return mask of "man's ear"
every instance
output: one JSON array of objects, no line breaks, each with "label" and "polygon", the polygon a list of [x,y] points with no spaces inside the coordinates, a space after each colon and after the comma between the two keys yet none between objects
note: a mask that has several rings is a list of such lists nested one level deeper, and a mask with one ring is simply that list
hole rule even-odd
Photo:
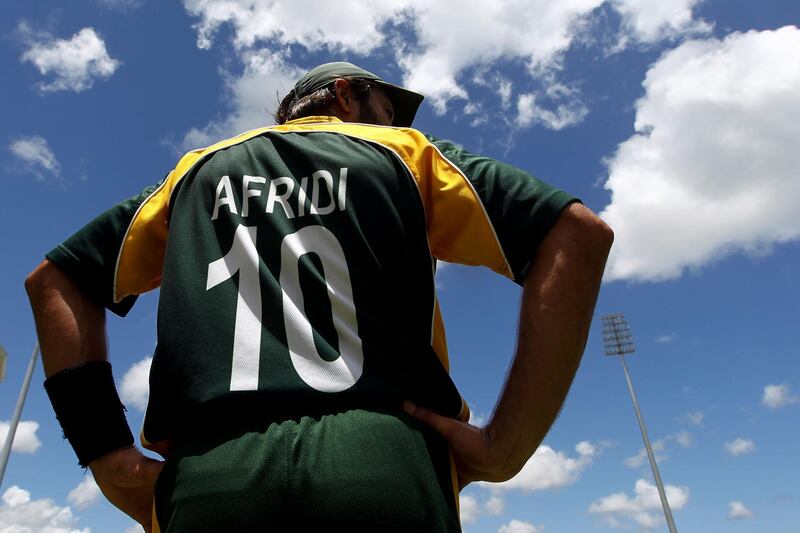
[{"label": "man's ear", "polygon": [[342,79],[337,79],[334,83],[334,90],[337,104],[347,113],[351,112],[352,102],[352,93],[350,89],[349,81]]},{"label": "man's ear", "polygon": [[347,117],[352,114],[354,110],[354,96],[348,80],[342,79],[337,79],[334,83],[335,101],[338,114],[341,113],[342,117],[339,118]]}]

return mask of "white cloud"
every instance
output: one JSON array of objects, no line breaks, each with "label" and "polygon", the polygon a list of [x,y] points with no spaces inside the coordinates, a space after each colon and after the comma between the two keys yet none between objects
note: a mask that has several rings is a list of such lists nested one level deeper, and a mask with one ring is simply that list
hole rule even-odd
[{"label": "white cloud", "polygon": [[152,362],[152,357],[149,356],[132,365],[123,377],[119,390],[120,397],[123,403],[127,405],[132,405],[143,412],[146,409],[149,396],[149,375]]},{"label": "white cloud", "polygon": [[459,497],[460,517],[462,524],[471,524],[477,521],[480,516],[487,515],[495,516],[501,514],[504,509],[504,503],[502,499],[496,496],[492,496],[481,504],[476,496],[462,493]]},{"label": "white cloud", "polygon": [[687,413],[686,417],[689,422],[690,423],[696,426],[702,426],[704,417],[704,413],[698,411],[695,411]]},{"label": "white cloud", "polygon": [[[632,0],[563,0],[559,2],[544,0],[499,0],[489,3],[476,0],[430,2],[426,0],[392,0],[368,3],[347,0],[334,4],[320,0],[305,2],[253,2],[249,0],[184,0],[185,10],[196,19],[197,43],[200,48],[210,48],[220,28],[230,26],[233,48],[246,64],[250,55],[287,57],[292,46],[312,52],[324,51],[344,57],[353,55],[382,57],[399,65],[406,85],[425,94],[438,113],[444,113],[453,99],[471,100],[470,85],[495,85],[499,109],[505,111],[512,108],[512,86],[510,81],[492,70],[498,63],[513,62],[522,66],[528,82],[517,89],[525,98],[517,98],[516,118],[510,117],[520,128],[540,124],[552,129],[560,129],[583,119],[588,112],[577,91],[563,92],[564,85],[558,80],[565,54],[574,43],[585,39],[586,23],[604,3],[624,14],[623,34],[636,34],[639,40],[655,40],[694,29],[691,8],[698,0],[672,0],[669,6],[643,6]],[[233,115],[247,118],[247,109],[234,103]],[[228,79],[228,91],[233,95],[239,81]],[[285,65],[292,83],[300,74],[288,71],[295,65]],[[242,78],[253,78],[252,67],[246,67]],[[469,119],[480,124],[484,115]]]},{"label": "white cloud", "polygon": [[[42,444],[36,434],[39,427],[38,422],[32,421],[20,421],[17,427],[14,440],[12,447],[12,452],[32,454],[36,452]],[[5,443],[10,429],[10,421],[0,421],[0,443]]]},{"label": "white cloud", "polygon": [[800,180],[796,179],[800,162],[800,98],[800,63],[794,60],[800,53],[800,28],[788,26],[775,31],[732,33],[723,40],[713,39],[687,42],[663,55],[648,72],[644,81],[645,95],[636,103],[636,134],[621,144],[608,163],[609,177],[605,187],[612,192],[612,201],[600,215],[615,229],[615,242],[607,270],[607,280],[622,279],[656,281],[677,278],[687,269],[695,269],[738,250],[757,255],[768,252],[772,245],[800,238]]},{"label": "white cloud", "polygon": [[728,519],[748,519],[754,517],[755,513],[745,506],[744,502],[738,501],[730,501],[729,504],[729,508]]},{"label": "white cloud", "polygon": [[484,509],[486,514],[493,515],[499,515],[503,513],[504,507],[504,501],[500,498],[496,496],[491,496],[484,505]]},{"label": "white cloud", "polygon": [[560,130],[564,128],[581,122],[588,113],[588,109],[578,99],[572,98],[565,103],[558,105],[554,111],[537,105],[537,95],[533,93],[521,94],[517,101],[517,108],[518,114],[516,120],[517,126],[526,127],[534,123],[539,123],[552,130]]},{"label": "white cloud", "polygon": [[326,49],[367,54],[385,42],[379,26],[399,16],[399,12],[408,2],[390,0],[366,5],[356,0],[348,0],[334,4],[320,0],[299,3],[293,2],[253,2],[249,0],[183,0],[187,11],[201,20],[195,25],[198,35],[197,45],[201,48],[211,48],[217,30],[227,23],[234,27],[234,44],[237,49],[251,48],[258,42],[270,41],[281,47],[298,43],[310,50]]},{"label": "white cloud", "polygon": [[[628,457],[624,459],[624,464],[630,468],[638,468],[648,462],[647,452],[645,448],[641,448],[636,455]],[[660,439],[652,442],[651,447],[657,463],[660,463],[667,460],[667,456],[660,453],[665,451],[665,443],[663,439]]]},{"label": "white cloud", "polygon": [[790,385],[786,383],[782,384],[772,384],[765,386],[761,402],[762,404],[771,409],[776,409],[800,402],[800,395],[792,395]]},{"label": "white cloud", "polygon": [[577,451],[580,456],[588,459],[593,457],[597,454],[597,450],[596,446],[592,444],[588,441],[581,441],[575,446],[575,450]]},{"label": "white cloud", "polygon": [[14,507],[26,504],[30,502],[30,493],[14,485],[8,489],[3,495],[2,499],[8,507]]},{"label": "white cloud", "polygon": [[677,334],[673,332],[672,334],[666,334],[658,336],[655,340],[655,342],[660,343],[670,343],[676,338]]},{"label": "white cloud", "polygon": [[83,510],[96,503],[101,495],[100,489],[93,477],[94,476],[89,475],[82,480],[67,496],[68,501],[74,505],[79,509]]},{"label": "white cloud", "polygon": [[481,120],[488,119],[488,117],[482,116],[480,115],[481,111],[481,106],[473,102],[468,102],[464,107],[463,112],[467,115],[478,115]]},{"label": "white cloud", "polygon": [[577,481],[584,469],[588,467],[598,452],[597,447],[586,440],[577,444],[575,449],[579,456],[573,458],[546,445],[541,445],[516,476],[507,481],[499,483],[480,482],[479,484],[495,492],[516,489],[528,492],[555,489],[567,486]]},{"label": "white cloud", "polygon": [[[531,68],[549,66],[568,48],[575,34],[573,25],[604,0],[567,0],[557,3],[535,0],[522,4],[513,0],[502,0],[490,3],[468,0],[455,6],[453,2],[427,2],[423,0],[399,0],[366,4],[352,1],[334,5],[320,1],[302,3],[255,3],[245,0],[183,0],[187,11],[198,18],[198,47],[208,48],[220,26],[230,24],[234,30],[234,46],[239,50],[254,48],[258,43],[281,47],[298,44],[312,51],[323,49],[334,52],[366,55],[387,44],[405,71],[405,83],[429,96],[439,110],[443,111],[449,99],[466,98],[467,92],[456,79],[467,68],[488,65],[501,58],[519,58],[525,60]],[[416,44],[394,39],[386,24],[404,24],[416,33]],[[471,35],[481,35],[481,39],[475,40]]]},{"label": "white cloud", "polygon": [[702,20],[693,19],[693,8],[702,2],[702,0],[613,0],[614,6],[623,17],[623,30],[621,38],[625,40],[629,39],[645,43],[651,43],[664,39],[670,39],[689,34],[700,34],[707,33],[712,29],[710,24]]},{"label": "white cloud", "polygon": [[461,524],[470,524],[476,521],[480,512],[480,508],[477,500],[474,496],[468,495],[460,495],[459,499],[460,515]]},{"label": "white cloud", "polygon": [[[418,40],[416,50],[398,50],[398,59],[405,72],[405,83],[427,95],[439,113],[446,109],[447,101],[456,98],[468,98],[468,92],[459,78],[466,69],[492,64],[499,60],[516,59],[524,62],[529,73],[538,78],[544,78],[558,70],[564,53],[569,49],[577,34],[579,22],[601,4],[603,0],[567,0],[560,2],[533,0],[523,4],[514,0],[504,0],[488,3],[477,0],[459,2],[458,9],[448,2],[408,2],[416,11],[415,27]],[[481,35],[481,39],[474,39],[472,35]]]},{"label": "white cloud", "polygon": [[10,533],[91,533],[89,528],[78,529],[77,524],[78,519],[72,513],[69,507],[61,507],[57,505],[50,499],[32,500],[29,492],[22,489],[15,485],[6,490],[2,497],[3,503],[0,507],[0,531]]},{"label": "white cloud", "polygon": [[498,529],[498,533],[540,533],[544,531],[544,529],[536,526],[532,523],[518,520],[513,520],[507,524],[503,525]]},{"label": "white cloud", "polygon": [[511,104],[511,100],[513,85],[511,81],[501,77],[498,77],[498,83],[497,92],[501,99],[501,107],[506,110]]},{"label": "white cloud", "polygon": [[32,136],[19,138],[11,143],[8,148],[23,164],[27,170],[35,175],[39,181],[44,180],[43,170],[54,176],[58,176],[60,172],[60,164],[44,138],[37,135]]},{"label": "white cloud", "polygon": [[[643,528],[648,529],[659,527],[664,521],[661,502],[656,486],[643,479],[638,479],[635,485],[635,496],[631,498],[623,492],[615,493],[600,499],[590,505],[588,512],[601,514],[609,519],[609,525],[616,527],[626,527],[626,521],[631,521]],[[689,488],[676,486],[667,484],[664,490],[669,504],[672,511],[679,511],[687,504],[689,497]]]},{"label": "white cloud", "polygon": [[283,57],[265,52],[246,54],[244,73],[238,77],[228,74],[224,75],[227,92],[226,100],[230,101],[231,111],[225,118],[215,119],[202,129],[192,129],[185,136],[181,143],[181,149],[186,150],[207,146],[221,139],[233,136],[251,129],[274,124],[274,118],[268,113],[277,109],[279,101],[294,85],[303,72],[298,68],[284,62]]},{"label": "white cloud", "polygon": [[724,445],[726,451],[731,455],[736,456],[740,456],[745,454],[754,452],[756,449],[755,443],[748,439],[738,438],[733,441],[727,442]]},{"label": "white cloud", "polygon": [[144,531],[143,527],[139,524],[134,524],[125,530],[125,533],[144,533]]},{"label": "white cloud", "polygon": [[671,436],[681,447],[687,448],[692,445],[692,436],[690,432],[686,431],[681,431]]},{"label": "white cloud", "polygon": [[[685,449],[692,446],[692,436],[690,432],[683,430],[652,442],[651,446],[657,463],[661,463],[668,459],[667,453],[667,442],[674,442]],[[624,459],[624,464],[630,468],[639,468],[649,462],[646,449],[642,448],[634,455]]]},{"label": "white cloud", "polygon": [[44,35],[35,34],[25,23],[19,25],[19,31],[28,45],[28,49],[22,54],[21,59],[33,63],[42,75],[54,75],[53,82],[37,84],[42,92],[69,90],[80,92],[92,87],[96,79],[109,78],[122,63],[108,55],[104,41],[92,27],[83,28],[69,39],[59,39]]}]

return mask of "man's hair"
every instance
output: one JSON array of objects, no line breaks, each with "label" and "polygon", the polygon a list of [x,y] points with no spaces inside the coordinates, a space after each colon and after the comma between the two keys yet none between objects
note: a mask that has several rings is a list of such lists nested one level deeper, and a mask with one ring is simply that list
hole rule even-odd
[{"label": "man's hair", "polygon": [[[322,115],[334,115],[336,97],[334,87],[335,81],[324,87],[298,99],[295,99],[295,92],[291,91],[283,98],[273,116],[277,125],[289,121],[309,116]],[[350,88],[358,102],[366,101],[373,86],[372,81],[362,78],[352,77],[344,77],[350,84]]]}]

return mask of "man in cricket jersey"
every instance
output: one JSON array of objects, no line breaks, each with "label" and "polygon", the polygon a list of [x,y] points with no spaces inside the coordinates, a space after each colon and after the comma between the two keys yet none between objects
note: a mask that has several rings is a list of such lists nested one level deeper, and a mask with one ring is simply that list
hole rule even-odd
[{"label": "man in cricket jersey", "polygon": [[[81,465],[90,467],[106,498],[151,531],[262,531],[340,526],[348,530],[459,531],[458,491],[473,480],[506,481],[518,472],[540,444],[562,406],[584,348],[612,234],[610,229],[571,195],[506,164],[466,152],[458,146],[410,128],[423,96],[393,85],[350,63],[322,64],[301,78],[276,111],[276,126],[254,130],[185,155],[163,181],[102,214],[51,252],[26,280],[45,362],[46,390]],[[468,424],[469,410],[449,376],[449,357],[434,287],[435,260],[486,266],[523,286],[517,350],[493,416],[484,428]],[[163,455],[165,463],[144,456],[133,443],[107,360],[104,312],[127,313],[138,294],[160,287],[157,345],[150,374],[150,398],[141,435],[141,445]]]}]

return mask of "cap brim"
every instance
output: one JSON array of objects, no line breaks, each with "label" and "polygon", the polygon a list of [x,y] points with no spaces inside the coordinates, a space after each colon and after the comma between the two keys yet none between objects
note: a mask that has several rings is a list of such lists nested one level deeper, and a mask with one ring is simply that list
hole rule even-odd
[{"label": "cap brim", "polygon": [[400,127],[410,127],[414,120],[419,107],[424,99],[423,95],[383,81],[376,81],[386,92],[386,94],[392,103],[394,110],[394,116],[393,125]]}]

